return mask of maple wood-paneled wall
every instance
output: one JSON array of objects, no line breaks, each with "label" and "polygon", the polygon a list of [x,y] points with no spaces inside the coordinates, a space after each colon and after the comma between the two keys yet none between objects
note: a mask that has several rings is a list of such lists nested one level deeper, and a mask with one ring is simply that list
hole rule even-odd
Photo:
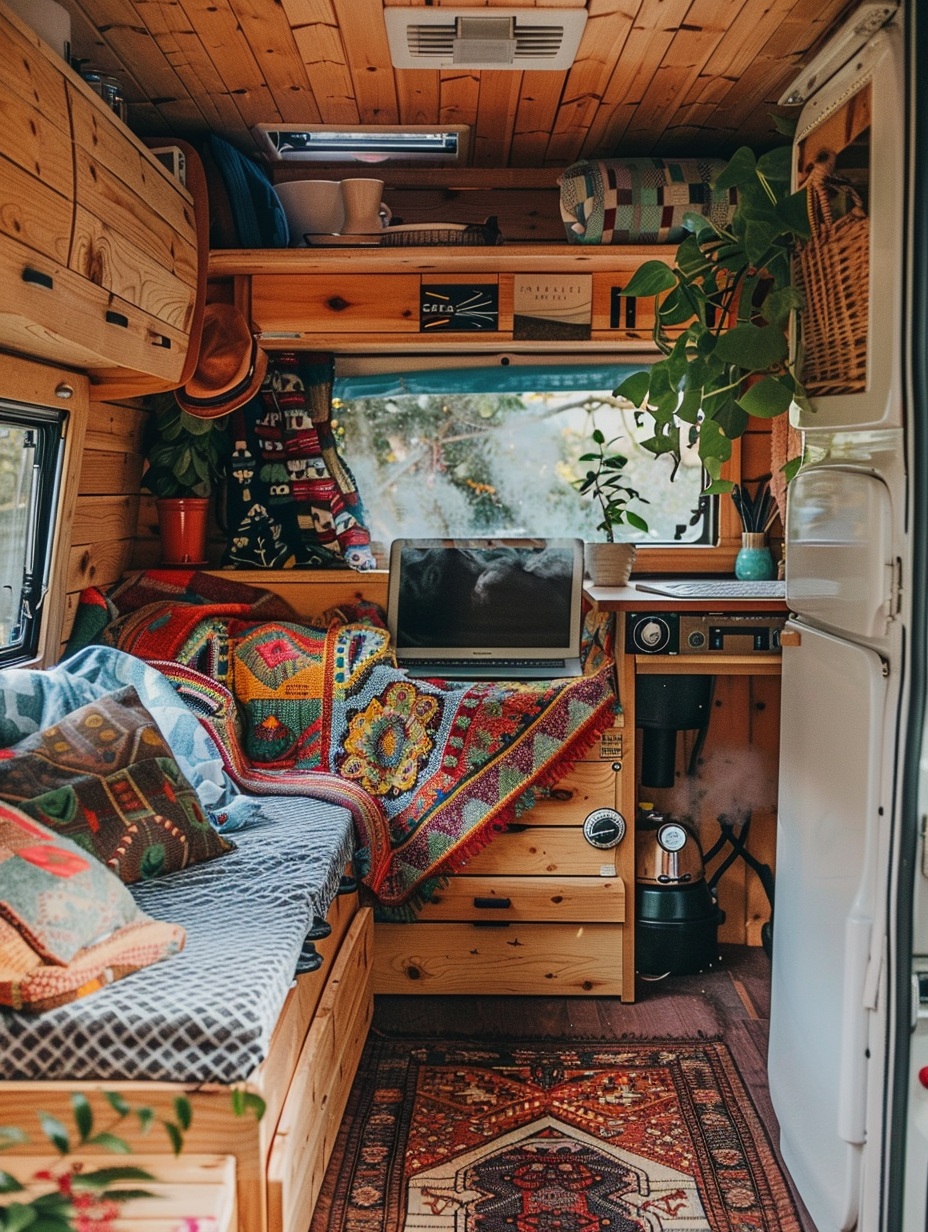
[{"label": "maple wood-paneled wall", "polygon": [[262,122],[349,124],[462,123],[472,125],[473,163],[485,167],[564,165],[580,157],[613,154],[729,154],[740,144],[766,147],[777,140],[768,114],[797,71],[851,4],[846,0],[536,0],[433,0],[433,7],[587,8],[588,18],[576,60],[568,71],[399,70],[392,68],[382,14],[385,6],[425,6],[426,0],[95,0],[63,0],[72,14],[74,53],[121,77],[130,101],[130,122],[140,133],[185,136],[216,130],[244,149],[254,151],[251,127]]},{"label": "maple wood-paneled wall", "polygon": [[73,622],[75,608],[80,591],[89,586],[106,586],[118,580],[130,563],[138,518],[142,469],[141,438],[145,412],[132,405],[94,403],[91,407],[82,457],[67,576],[67,597],[62,639],[66,641]]}]

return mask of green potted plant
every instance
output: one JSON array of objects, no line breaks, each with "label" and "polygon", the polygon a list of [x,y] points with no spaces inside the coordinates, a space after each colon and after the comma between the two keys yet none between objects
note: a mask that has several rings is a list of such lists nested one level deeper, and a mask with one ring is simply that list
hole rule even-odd
[{"label": "green potted plant", "polygon": [[230,452],[226,421],[197,417],[182,409],[172,394],[166,393],[145,399],[149,413],[143,440],[144,455],[148,464],[140,486],[156,496],[162,547],[162,562],[166,564],[201,565],[206,563],[206,537],[210,497],[225,474],[225,464]]},{"label": "green potted plant", "polygon": [[581,455],[578,461],[592,464],[583,477],[575,482],[579,492],[598,502],[601,518],[596,528],[604,533],[606,541],[585,544],[586,569],[593,582],[600,585],[621,586],[628,581],[637,551],[635,544],[615,541],[615,528],[625,523],[643,531],[648,531],[648,524],[641,516],[626,507],[633,500],[648,503],[635,488],[624,481],[628,458],[614,450],[618,437],[608,442],[600,429],[596,428],[591,432],[595,451]]},{"label": "green potted plant", "polygon": [[[758,158],[745,147],[738,150],[716,181],[716,187],[738,189],[738,206],[728,229],[719,227],[700,215],[688,214],[685,220],[692,233],[678,246],[673,267],[659,260],[644,262],[624,289],[625,296],[656,296],[654,340],[664,357],[652,366],[627,378],[615,392],[652,417],[655,432],[643,445],[655,455],[669,454],[679,463],[682,444],[695,445],[710,480],[708,492],[730,492],[733,483],[721,479],[722,466],[732,454],[732,442],[743,434],[751,417],[772,418],[786,413],[792,403],[808,406],[789,341],[792,317],[804,307],[804,297],[793,281],[794,257],[810,234],[806,189],[790,192],[791,147],[779,147]],[[778,125],[784,133],[790,125],[784,120]]]}]

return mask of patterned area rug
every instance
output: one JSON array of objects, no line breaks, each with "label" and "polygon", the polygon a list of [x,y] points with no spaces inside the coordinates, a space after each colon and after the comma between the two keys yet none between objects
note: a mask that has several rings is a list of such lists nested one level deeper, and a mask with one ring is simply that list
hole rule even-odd
[{"label": "patterned area rug", "polygon": [[703,1232],[796,1232],[800,1226],[785,1178],[725,1045],[715,1042],[473,1044],[370,1037],[313,1220],[312,1232]]}]

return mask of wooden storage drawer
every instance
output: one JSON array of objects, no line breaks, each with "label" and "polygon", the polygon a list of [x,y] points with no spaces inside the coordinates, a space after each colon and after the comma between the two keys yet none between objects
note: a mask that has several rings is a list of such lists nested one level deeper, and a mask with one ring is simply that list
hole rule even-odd
[{"label": "wooden storage drawer", "polygon": [[600,877],[486,876],[457,875],[451,878],[418,913],[416,921],[472,921],[495,922],[570,921],[617,923],[625,919],[625,888],[621,879]]},{"label": "wooden storage drawer", "polygon": [[470,994],[573,995],[623,995],[623,926],[599,923],[574,925],[534,923],[492,927],[454,923],[378,924],[375,936],[374,993]]},{"label": "wooden storage drawer", "polygon": [[53,260],[34,252],[6,236],[0,236],[0,277],[5,292],[0,307],[0,341],[13,349],[60,362],[93,369],[126,367],[170,380],[182,367],[188,343],[185,333],[153,318]]},{"label": "wooden storage drawer", "polygon": [[268,1232],[306,1232],[338,1130],[373,1012],[371,977],[373,942],[372,912],[367,908],[359,910],[338,955],[304,1044],[283,1107],[268,1164]]},{"label": "wooden storage drawer", "polygon": [[251,314],[256,328],[263,333],[355,333],[360,332],[419,333],[419,276],[414,275],[345,274],[330,276],[255,275],[252,280]]},{"label": "wooden storage drawer", "polygon": [[557,826],[572,825],[581,826],[591,810],[601,807],[616,807],[619,778],[609,761],[579,761],[570,772],[556,783],[550,796],[541,798],[529,812],[525,814],[523,820],[532,826],[551,825]]},{"label": "wooden storage drawer", "polygon": [[[68,201],[73,201],[74,179],[64,80],[60,71],[46,58],[35,35],[0,11],[0,114],[2,118],[2,152],[7,160],[27,173],[37,192],[44,187]],[[0,183],[5,215],[11,186],[8,179],[10,169],[5,163]],[[41,197],[27,202],[30,213],[35,209]],[[69,238],[69,227],[63,237],[66,244]]]},{"label": "wooden storage drawer", "polygon": [[601,850],[587,844],[579,826],[537,826],[514,823],[509,829],[493,838],[492,842],[469,861],[463,871],[469,874],[489,874],[497,876],[549,876],[616,877],[615,856],[620,848]]},{"label": "wooden storage drawer", "polygon": [[72,269],[160,321],[189,332],[196,294],[197,274],[196,232],[192,205],[173,182],[167,182],[159,165],[148,161],[151,155],[113,130],[111,116],[98,113],[93,101],[69,85],[76,168],[74,232],[69,262]]}]

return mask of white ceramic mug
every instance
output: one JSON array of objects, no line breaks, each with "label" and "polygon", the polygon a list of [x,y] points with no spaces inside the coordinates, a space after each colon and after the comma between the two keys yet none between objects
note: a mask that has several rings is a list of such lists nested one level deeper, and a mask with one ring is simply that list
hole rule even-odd
[{"label": "white ceramic mug", "polygon": [[391,217],[390,209],[382,203],[383,180],[360,178],[350,178],[341,180],[341,192],[344,209],[344,220],[341,228],[342,234],[369,234],[379,232]]},{"label": "white ceramic mug", "polygon": [[288,221],[293,246],[305,245],[305,234],[338,234],[342,229],[344,217],[340,182],[320,180],[295,180],[278,183],[275,187]]}]

